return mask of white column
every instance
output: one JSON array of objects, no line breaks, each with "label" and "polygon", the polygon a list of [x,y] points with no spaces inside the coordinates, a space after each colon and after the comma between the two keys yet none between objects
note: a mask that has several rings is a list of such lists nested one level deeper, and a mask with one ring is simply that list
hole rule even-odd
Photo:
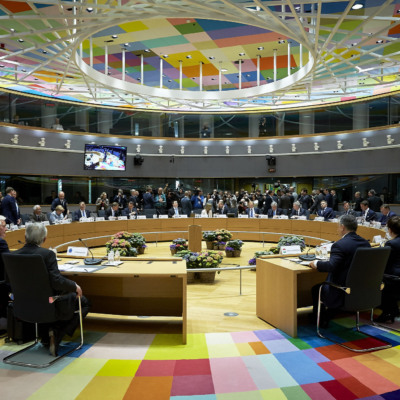
[{"label": "white column", "polygon": [[288,49],[287,47],[288,55],[288,61],[287,65],[288,71],[288,76],[292,75],[291,74],[291,45],[290,41],[287,41]]},{"label": "white column", "polygon": [[219,91],[222,91],[222,73],[221,68],[221,64],[220,62],[219,69]]},{"label": "white column", "polygon": [[126,54],[126,50],[124,47],[122,50],[122,80],[125,81],[126,75],[125,77],[126,73],[126,57],[125,59]]},{"label": "white column", "polygon": [[100,133],[109,134],[110,130],[113,126],[113,118],[112,120],[113,114],[113,110],[107,109],[102,109],[102,108],[98,110],[97,114],[98,128],[98,132]]},{"label": "white column", "polygon": [[259,124],[260,120],[262,117],[262,115],[258,114],[250,114],[248,115],[249,119],[249,137],[258,137],[259,135]]},{"label": "white column", "polygon": [[354,104],[353,105],[353,128],[354,130],[359,129],[364,129],[369,128],[369,107],[368,103],[356,103]]},{"label": "white column", "polygon": [[277,49],[275,49],[273,50],[274,54],[274,83],[277,79]]},{"label": "white column", "polygon": [[261,56],[259,55],[257,55],[257,86],[260,86],[260,60]]},{"label": "white column", "polygon": [[199,90],[202,91],[203,89],[203,74],[202,67],[203,63],[200,60],[199,68],[200,66],[199,80],[200,80],[199,84],[200,84]]},{"label": "white column", "polygon": [[82,107],[76,107],[75,110],[75,126],[76,126],[84,130],[84,131],[88,131],[88,123],[89,113],[87,109],[83,109]]},{"label": "white column", "polygon": [[91,36],[89,40],[90,54],[90,66],[93,67],[93,41]]},{"label": "white column", "polygon": [[144,83],[144,69],[143,54],[141,54],[141,85],[145,84]]},{"label": "white column", "polygon": [[303,67],[303,47],[301,43],[300,44],[299,48],[300,54],[300,68]]},{"label": "white column", "polygon": [[308,111],[300,112],[299,115],[299,120],[300,124],[299,129],[299,135],[314,134],[315,132],[314,115],[314,111],[310,110]]},{"label": "white column", "polygon": [[164,87],[163,86],[163,60],[164,59],[160,58],[160,88]]},{"label": "white column", "polygon": [[[55,106],[49,107],[44,104],[41,107],[41,124],[43,128],[46,128],[51,129],[52,126],[55,122],[55,120],[57,116],[57,103],[55,103]],[[13,117],[14,113],[12,116]]]},{"label": "white column", "polygon": [[239,63],[239,89],[243,88],[242,87],[242,61],[240,58]]},{"label": "white column", "polygon": [[179,89],[182,90],[182,75],[183,77],[182,70],[182,60],[180,60],[179,63],[180,63],[179,66]]}]

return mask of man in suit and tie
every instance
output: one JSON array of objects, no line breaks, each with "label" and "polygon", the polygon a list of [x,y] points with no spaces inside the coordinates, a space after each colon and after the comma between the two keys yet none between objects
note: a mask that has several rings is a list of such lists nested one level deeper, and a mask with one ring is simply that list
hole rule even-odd
[{"label": "man in suit and tie", "polygon": [[85,202],[81,201],[79,204],[80,209],[74,212],[74,221],[78,221],[82,218],[89,218],[91,214],[92,213],[88,210],[86,210],[86,206]]},{"label": "man in suit and tie", "polygon": [[268,218],[276,218],[276,217],[281,215],[282,213],[282,209],[278,208],[278,206],[276,202],[272,202],[271,204],[271,208],[272,209],[268,210],[267,216],[268,214]]},{"label": "man in suit and tie", "polygon": [[369,204],[367,200],[363,200],[360,204],[361,210],[361,215],[367,223],[368,222],[375,221],[377,220],[377,216],[375,212],[369,208]]},{"label": "man in suit and tie", "polygon": [[192,205],[189,193],[190,192],[186,191],[184,192],[184,196],[181,200],[181,205],[183,213],[190,217],[192,209]]},{"label": "man in suit and tie", "polygon": [[301,205],[299,201],[297,201],[293,203],[293,207],[292,211],[290,215],[290,218],[294,218],[295,219],[300,217],[301,216],[307,216],[307,210],[301,207]]},{"label": "man in suit and tie", "polygon": [[343,203],[343,207],[344,211],[343,210],[343,215],[351,215],[356,216],[356,212],[350,208],[350,203],[348,201],[344,201]]},{"label": "man in suit and tie", "polygon": [[378,220],[378,222],[380,222],[382,226],[386,226],[387,225],[387,221],[394,216],[396,216],[396,214],[392,211],[390,210],[390,206],[387,204],[383,204],[380,209],[382,215]]},{"label": "man in suit and tie", "polygon": [[371,189],[368,193],[368,201],[369,207],[372,211],[377,212],[379,212],[380,208],[381,207],[383,203],[380,197],[376,196],[376,193],[374,189]]},{"label": "man in suit and tie", "polygon": [[121,216],[121,212],[119,209],[119,205],[117,202],[113,202],[111,206],[106,212],[106,220],[109,220],[111,216],[111,218],[116,218],[120,216]]},{"label": "man in suit and tie", "polygon": [[225,205],[223,200],[219,200],[216,209],[216,214],[227,214],[228,212],[228,207]]},{"label": "man in suit and tie", "polygon": [[248,206],[247,210],[246,208],[246,213],[249,217],[250,218],[254,218],[258,217],[260,212],[259,209],[254,207],[254,203],[251,201],[249,201]]},{"label": "man in suit and tie", "polygon": [[323,217],[324,217],[324,221],[328,221],[330,219],[334,218],[334,213],[332,208],[328,207],[327,208],[327,203],[324,199],[324,201],[321,201],[321,209],[317,212],[318,216]]},{"label": "man in suit and tie", "polygon": [[182,209],[183,208],[178,207],[178,201],[174,200],[176,201],[173,201],[173,206],[168,211],[168,217],[171,218],[179,218],[179,216],[183,214]]},{"label": "man in suit and tie", "polygon": [[123,210],[122,212],[122,216],[128,216],[128,218],[133,219],[135,219],[139,213],[138,209],[135,206],[135,205],[134,201],[130,200],[128,204],[128,207]]},{"label": "man in suit and tie", "polygon": [[66,215],[66,217],[69,213],[68,206],[68,204],[65,198],[65,193],[62,191],[60,191],[57,198],[54,199],[51,205],[51,211],[54,211],[58,205],[61,205],[63,207],[64,211],[64,215]]},{"label": "man in suit and tie", "polygon": [[41,206],[39,205],[35,205],[33,208],[33,214],[30,215],[29,218],[31,222],[41,222],[48,221],[47,215],[43,213],[42,214]]},{"label": "man in suit and tie", "polygon": [[326,199],[323,193],[323,189],[316,189],[315,194],[316,193],[315,198],[314,196],[314,201],[313,205],[309,209],[311,213],[313,213],[317,214],[317,210],[318,212],[321,208],[321,202]]},{"label": "man in suit and tie", "polygon": [[264,204],[263,213],[264,214],[268,214],[268,212],[271,208],[271,204],[274,202],[273,195],[274,194],[273,190],[268,190],[266,197],[263,204]]},{"label": "man in suit and tie", "polygon": [[[344,286],[347,278],[348,271],[357,248],[362,247],[371,247],[368,241],[356,234],[357,226],[357,221],[355,217],[350,215],[345,215],[340,218],[337,229],[341,239],[335,242],[332,246],[329,261],[312,261],[308,266],[321,272],[328,272],[327,281],[334,283],[340,286]],[[324,285],[321,293],[324,304],[328,309],[336,309],[343,305],[344,299],[344,292],[328,285]],[[313,311],[315,316],[317,315],[318,299],[318,294],[321,284],[312,287],[313,303],[314,308]],[[332,311],[328,312],[323,306],[321,312],[321,317],[323,322],[322,326],[327,324],[330,316],[332,316]]]},{"label": "man in suit and tie", "polygon": [[309,210],[313,202],[311,197],[312,196],[308,195],[308,190],[305,188],[304,187],[301,191],[300,198],[299,196],[298,200],[300,203],[302,208],[306,210]]},{"label": "man in suit and tie", "polygon": [[15,225],[20,225],[21,221],[19,209],[15,197],[17,192],[11,187],[6,187],[6,195],[2,201],[2,212],[4,217],[6,217],[6,223],[10,224],[11,222]]}]

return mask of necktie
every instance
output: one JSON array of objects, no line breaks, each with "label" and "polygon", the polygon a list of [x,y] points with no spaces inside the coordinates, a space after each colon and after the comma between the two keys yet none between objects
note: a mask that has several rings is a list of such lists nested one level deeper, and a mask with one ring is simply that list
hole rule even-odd
[{"label": "necktie", "polygon": [[300,208],[298,211],[298,216],[300,216]]},{"label": "necktie", "polygon": [[82,217],[85,218],[86,218],[86,216],[85,211],[82,211]]},{"label": "necktie", "polygon": [[37,221],[40,221],[40,217],[41,216],[37,215]]},{"label": "necktie", "polygon": [[179,209],[175,208],[175,215],[178,215],[178,210]]},{"label": "necktie", "polygon": [[250,212],[250,217],[253,217],[253,209],[251,209]]}]

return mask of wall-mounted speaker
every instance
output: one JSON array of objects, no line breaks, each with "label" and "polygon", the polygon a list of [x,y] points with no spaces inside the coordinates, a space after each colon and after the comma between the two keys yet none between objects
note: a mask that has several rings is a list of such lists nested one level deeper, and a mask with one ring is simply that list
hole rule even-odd
[{"label": "wall-mounted speaker", "polygon": [[144,159],[140,154],[136,154],[134,158],[134,164],[135,166],[139,166],[143,164],[144,160]]}]

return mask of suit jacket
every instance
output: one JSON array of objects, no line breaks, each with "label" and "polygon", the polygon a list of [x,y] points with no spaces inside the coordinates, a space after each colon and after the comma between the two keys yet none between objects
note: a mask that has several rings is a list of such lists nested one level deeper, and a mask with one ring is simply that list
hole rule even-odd
[{"label": "suit jacket", "polygon": [[153,195],[149,192],[147,192],[143,194],[143,209],[151,209],[155,208],[155,205]]},{"label": "suit jacket", "polygon": [[[74,216],[73,220],[75,221],[79,221],[83,216],[81,211],[80,209],[74,212]],[[89,218],[91,214],[92,213],[88,210],[85,210],[86,216],[86,218]]]},{"label": "suit jacket", "polygon": [[385,247],[391,247],[391,252],[386,266],[385,273],[388,274],[393,275],[400,276],[400,235],[399,235],[394,238],[390,240],[385,243]]},{"label": "suit jacket", "polygon": [[376,196],[372,196],[368,198],[368,200],[369,208],[375,212],[379,212],[380,210],[380,208],[383,203],[380,197]]},{"label": "suit jacket", "polygon": [[368,210],[368,211],[366,215],[365,216],[365,211],[362,211],[362,212],[361,216],[364,217],[366,222],[375,221],[377,219],[377,215],[376,214],[373,210],[369,209]]},{"label": "suit jacket", "polygon": [[386,225],[388,220],[392,217],[397,215],[394,212],[390,211],[389,212],[386,216],[382,214],[382,215],[379,219],[378,221],[383,225]]},{"label": "suit jacket", "polygon": [[307,210],[303,208],[300,207],[299,210],[300,213],[299,214],[297,213],[299,212],[294,209],[293,208],[290,215],[290,219],[291,218],[295,216],[307,216]]},{"label": "suit jacket", "polygon": [[334,209],[333,208],[333,198],[331,194],[329,193],[325,195],[325,200],[327,203],[327,207]]},{"label": "suit jacket", "polygon": [[351,209],[347,210],[347,213],[345,210],[342,215],[349,215],[356,216],[356,211],[355,211]]},{"label": "suit jacket", "polygon": [[321,205],[320,204],[325,198],[325,196],[321,193],[320,193],[315,197],[314,202],[310,209],[311,212],[316,212],[320,210],[321,209]]},{"label": "suit jacket", "polygon": [[228,212],[228,208],[225,204],[222,209],[220,209],[217,207],[215,211],[216,214],[227,214]]},{"label": "suit jacket", "polygon": [[132,212],[136,212],[136,215],[139,215],[139,212],[136,207],[133,207],[133,208],[131,211],[128,206],[127,208],[125,208],[122,212],[122,216],[126,216],[130,217],[130,215]]},{"label": "suit jacket", "polygon": [[68,211],[68,204],[66,200],[64,199],[62,202],[58,197],[54,199],[51,205],[51,211],[54,211],[57,206],[60,205],[65,209],[63,210],[65,210],[63,214],[66,215]]},{"label": "suit jacket", "polygon": [[3,239],[0,238],[0,281],[3,280],[4,280],[5,276],[3,259],[1,254],[4,253],[8,253],[10,252],[9,249],[7,242]]},{"label": "suit jacket", "polygon": [[[332,245],[329,261],[317,261],[317,269],[321,272],[329,272],[327,281],[335,283],[344,287],[346,280],[348,271],[352,261],[355,252],[358,247],[370,247],[369,242],[363,238],[359,236],[354,232],[350,232]],[[343,305],[345,293],[335,288],[325,285],[323,288],[323,301],[328,308],[337,308]]]},{"label": "suit jacket", "polygon": [[324,220],[327,221],[330,219],[334,218],[334,213],[332,209],[333,208],[327,207],[323,210],[318,210],[317,215],[318,213],[318,216],[324,217]]},{"label": "suit jacket", "polygon": [[283,208],[281,209],[286,209],[288,210],[292,208],[292,202],[291,197],[287,195],[282,195],[279,201],[278,207]]},{"label": "suit jacket", "polygon": [[310,196],[307,194],[299,197],[298,200],[300,203],[302,208],[306,209],[306,210],[310,209],[311,205],[312,205],[312,201],[311,196]]},{"label": "suit jacket", "polygon": [[48,221],[47,215],[44,213],[40,214],[39,216],[33,213],[29,215],[29,220],[32,222],[39,222]]},{"label": "suit jacket", "polygon": [[116,195],[113,200],[113,202],[117,202],[119,205],[119,209],[121,210],[127,207],[127,199],[125,195],[122,196]]},{"label": "suit jacket", "polygon": [[2,212],[4,217],[6,217],[6,223],[10,223],[17,224],[18,220],[19,218],[20,220],[20,214],[18,209],[17,208],[16,201],[14,197],[10,195],[6,195],[3,199],[1,205],[2,203]]},{"label": "suit jacket", "polygon": [[[111,207],[107,210],[106,211],[106,220],[108,220],[111,215],[112,217],[112,211],[113,211]],[[117,217],[122,215],[120,210],[118,208],[117,212],[116,210],[114,216]]]},{"label": "suit jacket", "polygon": [[18,254],[38,254],[42,256],[48,272],[51,287],[54,291],[54,295],[58,295],[70,293],[73,295],[67,298],[71,301],[55,301],[56,309],[56,313],[59,318],[66,320],[72,318],[75,308],[75,298],[74,294],[76,291],[76,283],[60,274],[57,263],[55,254],[53,251],[33,245],[28,244],[13,253]]},{"label": "suit jacket", "polygon": [[[256,214],[260,214],[260,212],[259,208],[254,207],[253,210],[253,216],[254,218]],[[250,208],[247,208],[246,210],[246,214],[250,216]]]},{"label": "suit jacket", "polygon": [[[173,207],[168,210],[168,217],[171,218],[175,215],[175,209]],[[182,208],[180,207],[178,207],[178,214],[181,215],[183,214]]]},{"label": "suit jacket", "polygon": [[[273,208],[269,209],[267,214],[268,216],[268,218],[273,218],[273,211],[272,209]],[[276,215],[282,215],[282,210],[281,208],[277,208],[276,211]]]},{"label": "suit jacket", "polygon": [[272,197],[268,195],[267,195],[265,200],[264,203],[264,209],[263,213],[266,214],[269,212],[267,211],[271,209],[271,203],[274,201]]},{"label": "suit jacket", "polygon": [[181,200],[181,205],[183,213],[190,217],[192,209],[192,205],[191,200],[187,197],[183,197]]}]

